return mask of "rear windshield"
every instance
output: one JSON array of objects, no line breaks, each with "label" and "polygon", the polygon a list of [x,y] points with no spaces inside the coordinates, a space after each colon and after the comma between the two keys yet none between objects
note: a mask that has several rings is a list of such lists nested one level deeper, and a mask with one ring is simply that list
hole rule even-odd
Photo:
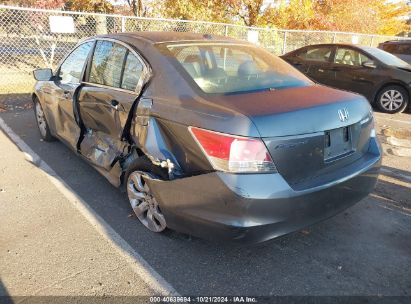
[{"label": "rear windshield", "polygon": [[407,55],[411,55],[411,43],[400,43],[396,44],[383,44],[382,47],[383,50],[393,54]]},{"label": "rear windshield", "polygon": [[377,48],[371,47],[362,47],[362,49],[375,57],[382,62],[386,64],[391,66],[402,67],[409,67],[408,63],[393,55],[387,52]]},{"label": "rear windshield", "polygon": [[170,44],[166,46],[171,55],[204,93],[222,93],[226,94],[255,91],[280,89],[285,88],[307,86],[313,84],[308,78],[285,62],[281,59],[260,48],[246,45],[209,43],[205,44],[189,44]]}]

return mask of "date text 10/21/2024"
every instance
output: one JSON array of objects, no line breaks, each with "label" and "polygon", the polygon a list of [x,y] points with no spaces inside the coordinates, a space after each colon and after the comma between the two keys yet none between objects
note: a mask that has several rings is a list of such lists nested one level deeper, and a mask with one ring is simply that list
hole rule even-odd
[{"label": "date text 10/21/2024", "polygon": [[150,299],[150,303],[256,303],[258,302],[255,297],[241,296],[229,296],[231,297],[223,296],[197,296],[193,297],[187,296],[151,296]]}]

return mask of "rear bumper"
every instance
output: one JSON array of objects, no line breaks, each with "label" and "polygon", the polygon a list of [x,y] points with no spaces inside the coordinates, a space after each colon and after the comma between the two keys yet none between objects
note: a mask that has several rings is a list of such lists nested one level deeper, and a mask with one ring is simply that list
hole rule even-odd
[{"label": "rear bumper", "polygon": [[158,200],[166,219],[168,225],[171,229],[212,240],[234,240],[243,243],[259,243],[289,233],[330,217],[353,205],[368,195],[373,189],[377,181],[381,162],[381,150],[376,139],[372,137],[368,153],[359,160],[338,172],[339,177],[331,182],[325,182],[319,186],[301,191],[296,191],[290,187],[280,174],[231,174],[216,172],[169,181],[148,180],[149,186]]}]

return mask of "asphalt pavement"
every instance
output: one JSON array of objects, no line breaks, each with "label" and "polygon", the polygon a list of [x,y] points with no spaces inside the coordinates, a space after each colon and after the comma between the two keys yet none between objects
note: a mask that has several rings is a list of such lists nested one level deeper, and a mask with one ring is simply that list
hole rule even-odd
[{"label": "asphalt pavement", "polygon": [[[182,295],[380,295],[411,296],[411,184],[409,180],[411,158],[394,159],[388,155],[384,161],[384,178],[380,181],[375,192],[348,210],[330,219],[306,229],[260,245],[247,247],[213,243],[170,231],[163,234],[155,234],[144,228],[132,214],[126,195],[112,186],[96,171],[60,142],[47,143],[40,140],[32,110],[0,113],[1,117],[14,132],[62,178],[104,221],[150,264],[152,268]],[[35,215],[40,216],[43,210],[39,208]],[[26,176],[19,182],[23,183],[31,176]],[[44,245],[52,240],[44,240]]]},{"label": "asphalt pavement", "polygon": [[102,296],[106,294],[128,296],[149,296],[155,292],[142,279],[138,266],[131,267],[129,262],[110,245],[107,241],[68,200],[52,181],[49,177],[51,172],[45,167],[40,168],[31,163],[35,160],[27,154],[21,152],[18,148],[4,133],[0,131],[0,304],[5,300],[1,296],[8,295],[20,297],[21,302],[24,296]]}]

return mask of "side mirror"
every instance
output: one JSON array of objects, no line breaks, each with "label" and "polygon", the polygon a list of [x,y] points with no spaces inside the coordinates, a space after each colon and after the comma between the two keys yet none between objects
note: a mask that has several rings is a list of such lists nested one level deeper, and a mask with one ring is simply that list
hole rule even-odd
[{"label": "side mirror", "polygon": [[48,81],[52,79],[53,75],[52,70],[49,68],[45,68],[43,69],[37,69],[33,71],[33,75],[36,80],[39,81]]},{"label": "side mirror", "polygon": [[370,68],[377,68],[376,64],[372,61],[365,61],[367,62],[363,62],[362,65],[363,67]]}]

